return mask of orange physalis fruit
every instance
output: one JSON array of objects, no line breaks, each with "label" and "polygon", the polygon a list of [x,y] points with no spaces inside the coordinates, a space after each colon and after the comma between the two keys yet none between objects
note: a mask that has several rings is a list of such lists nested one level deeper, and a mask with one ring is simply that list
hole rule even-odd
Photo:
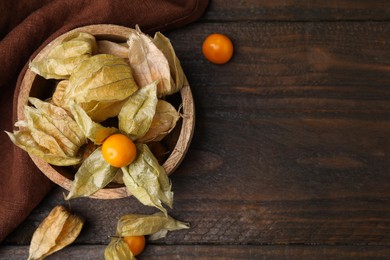
[{"label": "orange physalis fruit", "polygon": [[123,167],[128,165],[135,159],[136,155],[136,147],[134,143],[130,138],[125,135],[121,134],[114,134],[110,136],[103,142],[102,149],[103,158],[111,165],[118,168]]},{"label": "orange physalis fruit", "polygon": [[220,34],[215,33],[208,36],[203,43],[202,47],[202,51],[207,60],[208,60],[213,63],[218,64],[223,64],[228,62],[231,58],[233,54],[233,46],[232,42],[226,35]]},{"label": "orange physalis fruit", "polygon": [[134,256],[136,256],[140,254],[144,249],[145,245],[145,237],[143,236],[127,236],[123,238],[125,242],[126,242]]}]

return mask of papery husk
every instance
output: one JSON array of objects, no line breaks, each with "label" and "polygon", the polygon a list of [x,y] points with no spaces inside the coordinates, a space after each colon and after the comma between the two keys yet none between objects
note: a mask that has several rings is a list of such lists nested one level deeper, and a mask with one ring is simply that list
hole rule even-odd
[{"label": "papery husk", "polygon": [[55,207],[43,221],[34,233],[31,242],[29,250],[29,260],[42,259],[48,256],[70,244],[77,238],[84,224],[84,219],[75,215],[69,213],[63,206],[60,205]]},{"label": "papery husk", "polygon": [[99,54],[91,57],[81,63],[73,72],[69,80],[70,85],[65,94],[65,100],[68,101],[73,100],[77,103],[83,103],[93,101],[117,101],[125,99],[135,92],[139,89],[133,79],[131,68],[129,66],[124,60],[116,56],[107,54]]},{"label": "papery husk", "polygon": [[129,50],[127,45],[125,42],[125,45],[110,41],[106,40],[99,40],[101,41],[97,41],[98,53],[115,55],[116,56],[120,57],[126,60],[128,60]]},{"label": "papery husk", "polygon": [[[69,151],[64,151],[65,145],[61,145],[56,138],[64,138],[59,136],[54,137],[51,133],[46,133],[46,131],[54,131],[53,125],[47,124],[47,125],[51,126],[51,129],[43,129],[43,131],[39,128],[45,124],[39,124],[39,115],[34,114],[35,111],[28,106],[25,111],[26,117],[29,127],[31,136],[39,145],[48,150],[50,154],[62,156],[68,156]],[[37,124],[34,123],[36,120]]]},{"label": "papery husk", "polygon": [[[64,100],[66,108],[73,101],[81,106],[94,121],[103,121],[108,118],[116,116],[119,112],[124,101],[135,92],[137,91],[138,87],[133,78],[132,72],[130,67],[123,59],[113,55],[105,54],[97,54],[83,61],[73,72],[69,80],[69,84],[65,91]],[[120,102],[121,106],[115,106]]]},{"label": "papery husk", "polygon": [[14,125],[21,129],[12,133],[7,133],[12,141],[18,146],[31,154],[39,157],[51,164],[61,166],[78,164],[81,158],[78,153],[80,147],[86,142],[86,138],[77,124],[62,108],[40,100],[36,98],[29,98],[29,100],[36,108],[25,106],[24,114],[26,119],[18,122]]},{"label": "papery husk", "polygon": [[111,182],[119,169],[108,164],[103,157],[101,147],[99,147],[83,162],[76,173],[69,193],[66,198],[68,200],[74,198],[87,196],[91,195],[100,189],[103,188]]},{"label": "papery husk", "polygon": [[146,134],[149,129],[156,111],[156,107],[158,101],[156,93],[157,86],[157,82],[152,82],[152,83],[140,89],[134,94],[129,98],[123,106],[118,116],[119,124],[119,129],[129,135],[132,140],[136,140],[140,138]]},{"label": "papery husk", "polygon": [[185,76],[180,62],[169,39],[159,32],[157,32],[154,36],[152,41],[156,46],[164,55],[168,61],[170,69],[171,76],[174,81],[171,81],[170,88],[165,88],[163,93],[160,94],[163,96],[170,95],[174,93],[179,92],[182,88],[185,80]]},{"label": "papery husk", "polygon": [[166,216],[168,211],[162,206],[162,202],[172,208],[173,200],[173,193],[171,190],[171,183],[163,167],[158,162],[146,144],[137,144],[137,157],[132,163],[125,167],[121,167],[123,174],[123,181],[130,193],[135,197],[143,204],[149,206],[153,206],[161,210]]},{"label": "papery husk", "polygon": [[140,31],[138,27],[130,33],[129,38],[127,42],[129,47],[129,56],[130,67],[132,68],[134,77],[137,83],[141,88],[157,80],[159,81],[157,89],[157,93],[158,97],[161,97],[168,93],[174,83],[171,76],[169,64],[167,59],[161,50],[159,50],[150,37]]},{"label": "papery husk", "polygon": [[176,124],[180,117],[180,115],[172,105],[168,102],[160,99],[157,104],[156,111],[148,131],[143,137],[137,140],[137,142],[146,143],[153,141],[160,141],[168,134],[173,130]]},{"label": "papery husk", "polygon": [[[53,124],[47,118],[35,112],[37,110],[30,107],[26,107],[25,111],[26,117],[28,123],[31,127],[31,134],[36,142],[40,142],[41,146],[43,146],[49,150],[51,154],[65,155],[71,157],[76,155],[79,148],[79,146],[73,142]],[[42,142],[43,139],[46,142]]]},{"label": "papery husk", "polygon": [[38,157],[50,164],[60,166],[66,166],[75,165],[80,164],[81,158],[77,157],[72,157],[61,155],[56,155],[50,154],[48,150],[40,145],[34,140],[29,131],[20,130],[22,131],[16,131],[12,133],[5,131],[5,132],[13,143],[20,148],[24,150],[30,154]]},{"label": "papery husk", "polygon": [[69,107],[70,111],[78,125],[86,137],[90,140],[96,144],[102,144],[105,139],[118,131],[116,128],[110,127],[105,127],[93,121],[81,107],[72,101]]},{"label": "papery husk", "polygon": [[65,38],[63,42],[52,49],[48,54],[48,55],[39,61],[33,61],[29,66],[32,71],[47,79],[67,79],[78,65],[84,60],[88,58],[95,53],[97,49],[95,37],[89,33],[77,32]]},{"label": "papery husk", "polygon": [[120,237],[112,237],[110,242],[108,246],[106,248],[104,252],[104,254],[105,260],[136,260],[135,256],[134,256],[126,242]]},{"label": "papery husk", "polygon": [[123,99],[125,100],[113,102],[109,101],[108,102],[102,101],[93,101],[85,103],[81,103],[79,104],[84,110],[88,112],[88,114],[94,121],[98,122],[102,122],[109,118],[115,117],[118,115],[122,108],[125,103],[126,103],[127,99]]},{"label": "papery husk", "polygon": [[167,235],[168,231],[172,231],[184,229],[189,229],[189,224],[173,219],[170,215],[165,215],[161,212],[156,213],[151,215],[146,215],[130,214],[122,216],[118,221],[116,234],[121,237],[130,236],[135,236],[150,235],[149,240],[154,240],[165,237]]},{"label": "papery husk", "polygon": [[64,100],[63,100],[65,92],[66,89],[69,84],[69,81],[67,80],[61,80],[61,81],[57,83],[55,90],[52,96],[52,103],[60,107],[64,107]]},{"label": "papery husk", "polygon": [[86,143],[86,136],[82,133],[81,133],[79,128],[76,122],[69,115],[66,111],[62,108],[40,100],[39,99],[30,97],[29,102],[35,106],[40,112],[41,110],[41,115],[45,117],[57,128],[62,132],[74,143],[79,147]]}]

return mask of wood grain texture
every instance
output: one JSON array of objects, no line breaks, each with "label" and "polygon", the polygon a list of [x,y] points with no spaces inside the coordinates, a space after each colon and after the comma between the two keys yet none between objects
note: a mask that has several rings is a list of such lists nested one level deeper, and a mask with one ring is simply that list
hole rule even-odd
[{"label": "wood grain texture", "polygon": [[[138,260],[149,259],[167,260],[178,259],[182,259],[186,260],[193,259],[213,259],[217,260],[232,259],[286,259],[290,260],[313,259],[384,259],[390,255],[390,249],[385,247],[377,246],[337,246],[333,247],[329,246],[232,246],[228,245],[224,246],[196,245],[187,246],[185,245],[149,245],[141,255],[137,256]],[[73,259],[87,260],[102,259],[105,245],[81,245],[79,246],[71,246],[50,256],[48,259],[52,260]],[[2,256],[3,255],[12,256],[12,260],[26,259],[28,256],[28,246],[6,246],[0,249],[0,260],[10,259]]]},{"label": "wood grain texture", "polygon": [[390,3],[385,0],[374,0],[370,1],[362,0],[330,0],[326,1],[318,0],[276,0],[272,1],[264,0],[242,0],[236,1],[212,0],[202,20],[207,22],[236,21],[284,21],[288,22],[295,21],[353,21],[360,20],[365,21],[369,20],[384,21],[389,21],[390,17]]}]

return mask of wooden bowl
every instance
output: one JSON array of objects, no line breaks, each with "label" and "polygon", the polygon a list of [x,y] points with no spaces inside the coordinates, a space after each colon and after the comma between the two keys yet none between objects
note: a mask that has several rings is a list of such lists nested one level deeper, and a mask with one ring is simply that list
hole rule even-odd
[{"label": "wooden bowl", "polygon": [[[179,93],[169,96],[177,106],[181,104],[182,108],[181,112],[183,115],[172,132],[168,136],[163,139],[167,141],[166,145],[170,154],[162,165],[169,176],[177,168],[182,161],[189,147],[193,135],[195,120],[195,112],[193,99],[190,87],[187,80]],[[125,27],[114,25],[99,24],[77,28],[62,35],[55,39],[39,52],[39,53],[33,60],[40,60],[47,55],[50,50],[63,41],[68,35],[78,31],[90,33],[95,36],[97,40],[109,40],[119,42],[125,42],[130,34],[131,29]],[[28,99],[30,96],[39,98],[43,100],[51,96],[53,89],[54,81],[45,79],[28,69],[25,74],[21,84],[20,91],[17,102],[17,114],[18,120],[24,119],[24,106],[28,104]],[[69,191],[72,183],[73,177],[76,171],[74,168],[54,166],[49,164],[40,158],[35,156],[29,155],[38,168],[51,180],[65,189]],[[106,187],[98,191],[89,197],[101,199],[113,199],[126,197],[131,195],[124,185],[116,184],[111,184]]]}]

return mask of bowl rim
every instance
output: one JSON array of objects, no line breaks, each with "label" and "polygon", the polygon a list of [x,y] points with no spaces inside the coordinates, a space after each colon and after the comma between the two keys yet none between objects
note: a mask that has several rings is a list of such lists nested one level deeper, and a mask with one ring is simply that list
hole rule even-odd
[{"label": "bowl rim", "polygon": [[[195,108],[190,85],[185,77],[184,85],[180,92],[182,103],[182,125],[180,131],[179,137],[174,148],[169,156],[162,166],[169,175],[173,173],[182,162],[189,148],[193,136],[195,124]],[[107,24],[96,24],[76,28],[65,33],[55,38],[42,49],[36,56],[33,61],[39,60],[45,57],[49,51],[64,40],[68,36],[76,32],[86,32],[98,37],[117,37],[126,39],[133,29],[119,25]],[[28,98],[34,81],[38,75],[33,72],[29,69],[27,69],[21,82],[20,88],[20,92],[17,99],[17,120],[24,120],[24,106],[28,104]],[[70,180],[54,169],[54,167],[39,157],[28,154],[36,166],[52,181],[66,190],[69,191],[72,184],[72,180]],[[126,187],[122,187],[110,188],[106,187],[89,196],[90,198],[103,199],[116,199],[131,196],[131,194]]]}]

